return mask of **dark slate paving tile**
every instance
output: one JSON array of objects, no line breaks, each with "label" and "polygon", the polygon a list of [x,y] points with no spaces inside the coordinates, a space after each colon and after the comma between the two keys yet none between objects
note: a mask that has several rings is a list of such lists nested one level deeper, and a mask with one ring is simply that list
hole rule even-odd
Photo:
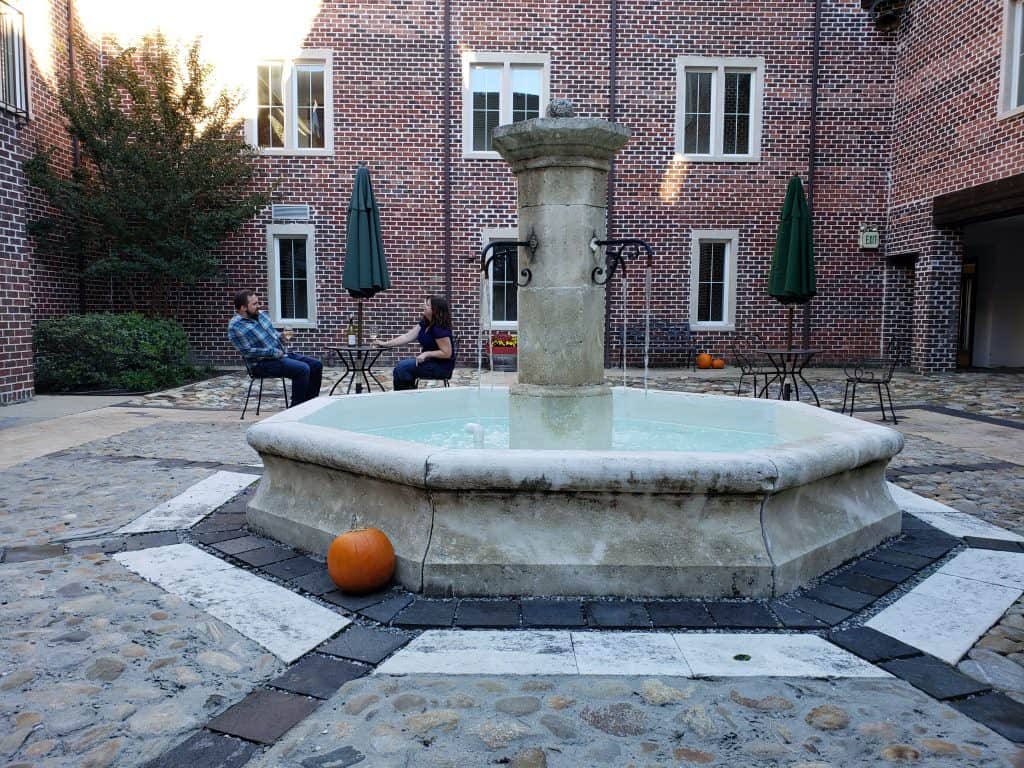
[{"label": "dark slate paving tile", "polygon": [[321,569],[313,571],[301,577],[294,579],[290,584],[308,593],[319,596],[337,589],[337,585],[332,581],[327,571],[325,564],[321,564]]},{"label": "dark slate paving tile", "polygon": [[925,537],[907,536],[891,545],[891,549],[895,551],[901,551],[926,557],[938,558],[944,555],[959,544],[959,540],[948,537],[929,536]]},{"label": "dark slate paving tile", "polygon": [[325,567],[324,564],[305,556],[299,556],[268,565],[261,569],[266,573],[286,581],[303,576]]},{"label": "dark slate paving tile", "polygon": [[143,768],[181,768],[185,766],[192,768],[241,768],[261,749],[255,744],[225,735],[201,730],[162,755],[144,764]]},{"label": "dark slate paving tile", "polygon": [[401,627],[416,628],[451,627],[458,601],[450,600],[417,599],[394,618],[393,625]]},{"label": "dark slate paving tile", "polygon": [[210,721],[206,727],[212,730],[263,744],[273,744],[296,724],[316,710],[320,702],[307,697],[276,690],[258,689]]},{"label": "dark slate paving tile", "polygon": [[702,602],[697,600],[679,600],[677,601],[669,601],[647,602],[645,606],[655,628],[656,627],[702,628],[715,626],[715,622]]},{"label": "dark slate paving tile", "polygon": [[785,628],[792,629],[821,629],[829,625],[809,614],[792,607],[780,601],[771,601],[768,606],[780,621]]},{"label": "dark slate paving tile", "polygon": [[375,665],[382,661],[393,652],[406,644],[415,636],[411,633],[399,632],[355,625],[350,625],[342,634],[320,646],[318,652]]},{"label": "dark slate paving tile", "polygon": [[826,584],[844,588],[875,597],[880,597],[886,594],[895,587],[894,583],[869,576],[865,574],[848,571],[834,576],[827,580]]},{"label": "dark slate paving tile", "polygon": [[505,628],[518,627],[520,623],[520,609],[518,599],[512,598],[489,600],[461,600],[458,606],[455,619],[455,626],[466,628]]},{"label": "dark slate paving tile", "polygon": [[380,603],[358,611],[361,615],[383,624],[387,624],[393,620],[395,616],[402,611],[413,602],[413,596],[406,594],[399,594]]},{"label": "dark slate paving tile", "polygon": [[920,656],[883,662],[878,666],[901,678],[937,699],[948,699],[988,691],[990,687],[962,674],[942,661],[931,656]]},{"label": "dark slate paving tile", "polygon": [[919,650],[896,639],[868,627],[858,627],[838,632],[832,632],[827,636],[830,641],[870,662],[876,662],[915,656],[922,654]]},{"label": "dark slate paving tile", "polygon": [[359,611],[370,606],[381,603],[387,599],[396,595],[395,591],[387,589],[364,595],[347,594],[336,589],[321,596],[324,600],[351,611]]},{"label": "dark slate paving tile", "polygon": [[834,625],[840,623],[851,616],[852,612],[805,597],[798,597],[786,600],[786,605],[815,617],[829,625]]},{"label": "dark slate paving tile", "polygon": [[364,676],[371,671],[370,667],[338,659],[315,655],[308,655],[292,666],[281,676],[268,682],[268,685],[295,693],[311,696],[320,699],[330,698],[344,683]]},{"label": "dark slate paving tile", "polygon": [[967,547],[1002,551],[1019,552],[1024,551],[1024,543],[1013,541],[969,536],[965,536],[963,540]]},{"label": "dark slate paving tile", "polygon": [[754,602],[747,602],[735,603],[715,601],[707,601],[706,606],[716,624],[723,628],[775,628],[779,626],[779,622],[771,613],[764,603]]},{"label": "dark slate paving tile", "polygon": [[248,535],[240,538],[223,541],[212,544],[213,548],[230,555],[237,555],[249,551],[272,545],[273,541],[258,536]]},{"label": "dark slate paving tile", "polygon": [[875,595],[870,595],[848,589],[844,587],[827,584],[823,584],[805,593],[807,597],[851,611],[858,611],[872,604],[877,599]]},{"label": "dark slate paving tile", "polygon": [[200,542],[206,544],[211,545],[229,540],[242,538],[249,535],[249,531],[243,528],[224,531],[196,534],[195,539]]},{"label": "dark slate paving tile", "polygon": [[116,538],[98,541],[88,541],[68,543],[68,554],[76,556],[82,556],[88,554],[95,554],[99,553],[110,554],[122,551],[125,545],[124,539],[120,537]]},{"label": "dark slate paving tile", "polygon": [[174,531],[164,531],[162,532],[157,532],[126,536],[125,539],[125,551],[135,551],[150,548],[178,544],[178,534]]},{"label": "dark slate paving tile", "polygon": [[301,764],[303,768],[345,768],[359,764],[365,759],[365,755],[351,746],[345,746],[321,755],[317,755],[304,759]]},{"label": "dark slate paving tile", "polygon": [[850,570],[856,573],[862,573],[872,577],[895,583],[899,583],[914,575],[917,571],[872,559],[864,559],[854,565]]},{"label": "dark slate paving tile", "polygon": [[1024,745],[1024,705],[1001,693],[987,693],[968,699],[950,702],[951,706],[1011,741]]},{"label": "dark slate paving tile", "polygon": [[192,527],[192,531],[198,533],[210,533],[220,531],[231,530],[241,528],[246,525],[246,520],[244,515],[232,515],[214,514]]},{"label": "dark slate paving tile", "polygon": [[561,600],[540,598],[520,600],[523,622],[524,626],[537,627],[585,627],[586,623],[583,615],[582,604],[581,600]]},{"label": "dark slate paving tile", "polygon": [[243,552],[234,556],[239,560],[255,567],[260,567],[272,564],[293,558],[297,553],[293,550],[275,545],[269,546]]},{"label": "dark slate paving tile", "polygon": [[651,621],[643,604],[629,600],[616,600],[608,602],[594,601],[584,601],[584,607],[589,625],[593,627],[610,628],[640,628],[647,629],[651,627]]},{"label": "dark slate paving tile", "polygon": [[920,570],[932,564],[936,558],[925,557],[918,555],[905,552],[895,551],[887,547],[883,547],[876,550],[869,555],[870,559],[895,565],[914,570]]},{"label": "dark slate paving tile", "polygon": [[933,526],[925,521],[908,513],[904,512],[901,519],[902,529],[905,531],[918,530],[922,530],[926,531],[935,530]]}]

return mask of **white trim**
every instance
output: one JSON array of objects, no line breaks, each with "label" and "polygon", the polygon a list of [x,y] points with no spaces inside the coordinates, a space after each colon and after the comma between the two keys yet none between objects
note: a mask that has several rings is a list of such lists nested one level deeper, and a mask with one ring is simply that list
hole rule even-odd
[{"label": "white trim", "polygon": [[[490,321],[488,326],[491,331],[518,331],[518,321],[493,321],[493,284],[491,278],[491,272],[488,271],[488,288],[487,293],[489,305],[488,306],[487,317]],[[493,241],[511,241],[515,242],[519,240],[518,229],[514,228],[486,228],[481,231],[482,248]]]},{"label": "white trim", "polygon": [[476,151],[472,149],[473,133],[473,117],[471,83],[471,65],[476,64],[499,64],[503,65],[501,88],[499,99],[499,125],[512,123],[511,74],[511,65],[524,64],[541,66],[541,91],[539,108],[540,116],[544,116],[550,96],[550,55],[508,52],[485,52],[467,51],[462,53],[462,99],[463,103],[462,116],[462,157],[468,159],[500,159],[500,154],[496,151]]},{"label": "white trim", "polygon": [[[268,283],[267,303],[269,316],[274,325],[291,328],[306,328],[315,329],[317,325],[316,286],[315,229],[311,224],[275,224],[266,225],[266,247]],[[278,267],[277,240],[282,237],[298,237],[306,237],[307,299],[309,311],[309,319],[282,319],[280,315],[280,287]]]},{"label": "white trim", "polygon": [[[737,283],[738,244],[739,230],[732,230],[692,230],[691,235],[690,285],[689,317],[691,330],[714,331],[735,331],[735,322]],[[723,321],[717,322],[698,321],[699,273],[700,247],[701,242],[726,242],[724,287],[725,295],[723,303]]]},{"label": "white trim", "polygon": [[[258,79],[258,66],[274,61],[279,61],[283,64],[282,83],[282,93],[284,100],[285,126],[285,148],[258,147],[257,116],[245,120],[245,135],[247,143],[256,148],[258,154],[266,156],[334,156],[334,125],[333,52],[329,49],[304,49],[294,59],[286,60],[269,58],[256,63],[256,75]],[[324,71],[324,148],[301,148],[297,146],[297,99],[295,71],[297,67],[321,65]]]},{"label": "white trim", "polygon": [[[765,64],[764,57],[715,57],[679,56],[676,60],[675,158],[692,162],[720,162],[739,163],[760,162],[763,113],[763,99]],[[731,155],[723,154],[722,126],[724,110],[724,89],[721,85],[727,70],[739,70],[748,71],[752,74],[750,115],[750,152],[742,155]],[[684,153],[685,90],[685,74],[688,69],[709,71],[713,73],[712,84],[711,144],[709,154],[688,154]]]},{"label": "white trim", "polygon": [[1019,55],[1024,37],[1024,2],[1020,0],[1004,0],[1003,41],[1000,71],[1000,78],[998,108],[998,119],[1005,119],[1024,114],[1024,103],[1017,105],[1013,103],[1020,81],[1024,76],[1024,65],[1021,64]]}]

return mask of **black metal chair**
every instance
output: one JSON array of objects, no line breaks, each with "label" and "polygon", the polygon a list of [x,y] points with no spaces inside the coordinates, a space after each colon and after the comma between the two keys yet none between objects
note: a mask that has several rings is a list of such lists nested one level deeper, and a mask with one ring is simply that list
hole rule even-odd
[{"label": "black metal chair", "polygon": [[[749,376],[753,379],[753,397],[758,397],[762,394],[767,397],[769,385],[778,378],[778,372],[775,366],[764,355],[758,354],[753,350],[766,347],[763,341],[755,332],[745,331],[737,331],[732,337],[731,354],[735,363],[740,368],[740,377],[737,385],[736,394],[741,395],[744,379]],[[764,385],[759,394],[758,382],[763,375]]]},{"label": "black metal chair", "polygon": [[[652,320],[650,324],[650,342],[649,353],[651,358],[657,358],[664,364],[665,359],[675,361],[681,351],[684,355],[686,368],[695,369],[696,346],[692,338],[692,333],[688,320],[681,323],[670,323]],[[644,336],[644,326],[640,324],[631,324],[626,327],[626,342],[632,360],[642,363]],[[613,338],[621,344],[621,326],[613,331]]]},{"label": "black metal chair", "polygon": [[[253,386],[258,379],[259,383],[256,415],[259,416],[262,396],[263,382],[264,378],[279,378],[275,376],[266,376],[255,373],[252,364],[248,360],[243,357],[243,361],[250,380],[244,405],[240,420],[244,420],[245,415]],[[289,402],[285,377],[280,376],[285,404],[285,408],[289,407]]]},{"label": "black metal chair", "polygon": [[898,350],[890,350],[889,354],[880,358],[862,358],[854,363],[843,366],[846,379],[843,404],[840,412],[845,414],[848,395],[850,407],[849,415],[853,417],[857,387],[858,384],[876,387],[883,421],[888,421],[886,414],[882,391],[884,386],[894,426],[898,423],[894,409],[889,385],[895,369],[900,363],[902,356]]},{"label": "black metal chair", "polygon": [[[450,385],[450,380],[453,372],[445,376],[422,376],[417,378],[417,384],[420,380],[439,381],[443,382],[443,387],[447,389]],[[453,358],[457,356],[457,343],[453,334],[451,339]]]}]

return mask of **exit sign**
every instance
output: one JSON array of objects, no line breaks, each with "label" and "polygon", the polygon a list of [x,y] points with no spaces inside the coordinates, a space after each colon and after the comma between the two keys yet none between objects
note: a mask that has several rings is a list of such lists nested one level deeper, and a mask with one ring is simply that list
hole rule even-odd
[{"label": "exit sign", "polygon": [[859,247],[862,249],[877,249],[880,245],[880,236],[877,228],[866,227],[862,227],[859,232]]}]

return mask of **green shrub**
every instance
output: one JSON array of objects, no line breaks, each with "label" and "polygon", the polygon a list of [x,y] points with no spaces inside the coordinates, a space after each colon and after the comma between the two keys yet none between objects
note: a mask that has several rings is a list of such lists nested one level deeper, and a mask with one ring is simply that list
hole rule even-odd
[{"label": "green shrub", "polygon": [[38,391],[126,390],[131,391],[147,391],[177,386],[195,374],[188,361],[188,341],[184,330],[173,320],[147,317],[139,314],[85,314],[43,321],[36,328],[34,338],[36,357],[36,387]]}]

